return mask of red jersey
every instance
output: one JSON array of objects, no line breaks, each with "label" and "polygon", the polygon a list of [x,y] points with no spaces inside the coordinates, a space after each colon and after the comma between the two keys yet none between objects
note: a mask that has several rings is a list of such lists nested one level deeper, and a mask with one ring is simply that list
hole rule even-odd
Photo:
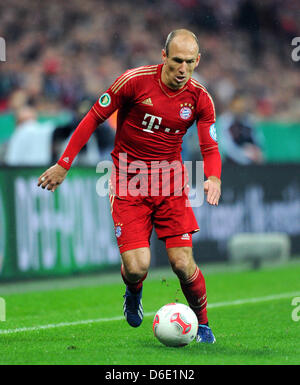
[{"label": "red jersey", "polygon": [[167,87],[161,80],[161,75],[163,64],[158,65],[145,66],[130,70],[121,75],[106,92],[102,94],[85,119],[75,132],[66,150],[58,163],[64,168],[69,169],[73,160],[79,151],[99,124],[106,120],[114,111],[118,110],[117,130],[115,140],[115,144],[112,154],[114,164],[118,167],[119,153],[126,153],[128,161],[138,160],[143,161],[149,166],[151,161],[163,161],[172,162],[177,160],[181,162],[181,151],[182,139],[187,130],[196,119],[197,123],[200,146],[204,162],[204,172],[207,177],[213,175],[220,178],[221,172],[221,162],[218,147],[215,128],[215,111],[212,99],[206,89],[198,82],[191,78],[180,90],[173,90]]}]

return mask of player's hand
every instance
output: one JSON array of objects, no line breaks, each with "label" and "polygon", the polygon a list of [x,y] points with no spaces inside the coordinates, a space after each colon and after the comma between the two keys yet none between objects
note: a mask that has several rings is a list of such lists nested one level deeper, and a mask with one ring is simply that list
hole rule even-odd
[{"label": "player's hand", "polygon": [[204,191],[207,196],[207,202],[212,205],[218,205],[221,194],[221,180],[214,176],[210,176],[204,183]]},{"label": "player's hand", "polygon": [[57,164],[55,164],[55,165],[51,167],[42,174],[38,179],[38,186],[40,186],[44,189],[47,188],[47,190],[54,192],[57,188],[64,180],[68,172],[68,170],[64,169],[64,168]]}]

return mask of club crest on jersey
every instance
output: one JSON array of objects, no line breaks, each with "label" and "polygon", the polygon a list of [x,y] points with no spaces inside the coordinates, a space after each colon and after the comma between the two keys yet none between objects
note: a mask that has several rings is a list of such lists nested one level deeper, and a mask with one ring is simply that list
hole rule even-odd
[{"label": "club crest on jersey", "polygon": [[210,127],[209,132],[212,139],[217,142],[218,141],[217,136],[217,134],[215,124],[212,124]]},{"label": "club crest on jersey", "polygon": [[119,223],[117,223],[115,227],[115,234],[118,239],[122,234],[122,228],[123,224]]},{"label": "club crest on jersey", "polygon": [[195,108],[189,103],[190,104],[186,103],[179,105],[183,108],[180,109],[180,117],[184,120],[188,120],[192,115],[192,110]]},{"label": "club crest on jersey", "polygon": [[110,105],[111,101],[111,98],[109,94],[108,93],[104,93],[99,99],[99,103],[102,107],[106,107]]}]

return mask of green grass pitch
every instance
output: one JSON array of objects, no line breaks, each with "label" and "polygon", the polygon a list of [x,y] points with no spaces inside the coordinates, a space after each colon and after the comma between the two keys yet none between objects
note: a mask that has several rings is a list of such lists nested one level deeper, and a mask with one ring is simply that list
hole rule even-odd
[{"label": "green grass pitch", "polygon": [[137,330],[129,327],[122,315],[124,287],[118,274],[103,274],[89,277],[66,279],[50,280],[39,282],[0,285],[0,296],[6,300],[6,322],[0,322],[0,364],[89,364],[112,365],[191,365],[216,364],[300,364],[300,321],[293,320],[292,314],[297,310],[292,304],[293,298],[300,297],[300,264],[295,261],[287,265],[253,271],[231,271],[228,267],[224,270],[211,271],[207,267],[202,269],[206,277],[209,306],[208,311],[209,320],[217,340],[214,345],[205,345],[194,342],[184,348],[168,348],[162,345],[153,337],[152,322],[155,311],[165,304],[176,301],[186,303],[181,291],[176,277],[170,272],[163,271],[150,273],[144,285],[143,306],[146,315],[142,324]]}]

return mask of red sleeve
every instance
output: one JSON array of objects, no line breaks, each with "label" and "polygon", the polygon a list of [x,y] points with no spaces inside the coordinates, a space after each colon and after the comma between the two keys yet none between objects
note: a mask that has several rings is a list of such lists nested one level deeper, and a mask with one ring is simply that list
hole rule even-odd
[{"label": "red sleeve", "polygon": [[80,123],[74,132],[63,154],[57,163],[66,169],[69,170],[73,161],[81,149],[88,141],[93,133],[100,123],[103,123],[113,112],[121,107],[125,103],[131,100],[133,86],[126,71],[122,76],[119,77],[107,91],[100,96],[98,100]]},{"label": "red sleeve", "polygon": [[82,148],[88,141],[92,134],[98,126],[99,124],[103,122],[96,114],[92,108],[78,125],[71,138],[63,154],[57,163],[65,169],[69,170],[73,161]]},{"label": "red sleeve", "polygon": [[204,173],[207,178],[210,176],[215,176],[221,179],[221,159],[220,154],[218,148],[217,137],[215,125],[216,118],[214,105],[213,101],[211,97],[206,90],[202,90],[198,101],[197,110],[198,116],[197,121],[197,125],[200,147],[203,158],[204,164]]}]

